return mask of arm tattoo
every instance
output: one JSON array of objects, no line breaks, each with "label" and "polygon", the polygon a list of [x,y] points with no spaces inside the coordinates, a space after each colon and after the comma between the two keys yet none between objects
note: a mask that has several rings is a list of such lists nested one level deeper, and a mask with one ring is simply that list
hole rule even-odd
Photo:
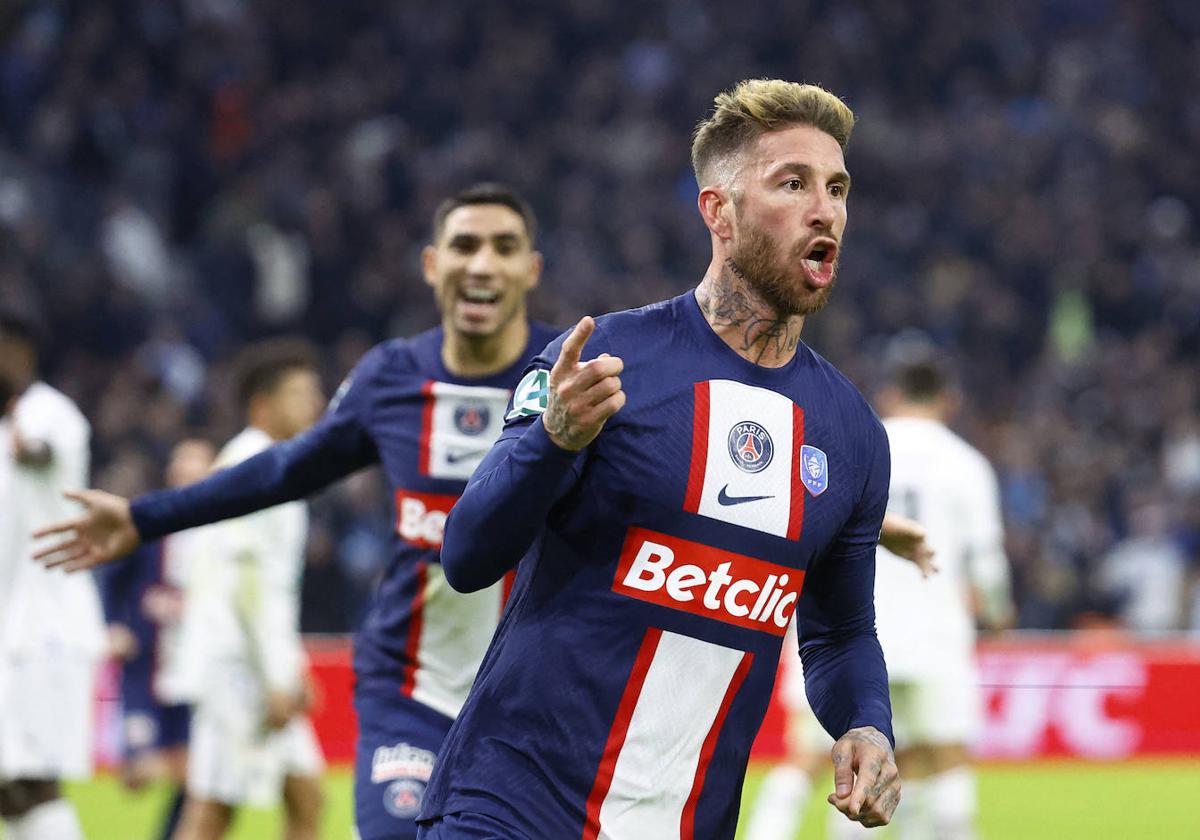
[{"label": "arm tattoo", "polygon": [[583,448],[576,444],[579,431],[577,424],[573,423],[564,402],[558,398],[556,393],[552,386],[547,408],[542,417],[543,425],[551,438],[562,442],[569,448]]}]

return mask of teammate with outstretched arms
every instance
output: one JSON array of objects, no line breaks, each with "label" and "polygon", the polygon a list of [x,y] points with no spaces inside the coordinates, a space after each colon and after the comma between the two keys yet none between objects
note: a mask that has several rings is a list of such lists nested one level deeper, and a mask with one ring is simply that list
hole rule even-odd
[{"label": "teammate with outstretched arms", "polygon": [[525,298],[540,278],[542,260],[534,248],[535,222],[527,202],[505,187],[483,184],[450,197],[435,212],[432,242],[422,251],[423,271],[441,310],[441,326],[408,339],[387,340],[370,351],[340,387],[324,417],[312,429],[186,489],[145,495],[132,502],[90,490],[73,496],[87,507],[82,515],[45,530],[65,538],[42,554],[50,562],[81,569],[130,551],[141,540],[301,498],[360,468],[381,463],[395,504],[393,554],[355,644],[355,702],[359,724],[355,774],[355,821],[362,840],[394,840],[416,836],[415,818],[446,732],[465,699],[503,608],[504,586],[502,582],[465,596],[448,587],[439,560],[443,522],[477,465],[499,434],[512,389],[533,356],[558,332],[528,319]]},{"label": "teammate with outstretched arms", "polygon": [[421,810],[422,838],[733,838],[746,762],[770,698],[784,633],[796,614],[810,697],[821,722],[835,737],[833,806],[864,826],[887,824],[899,799],[886,671],[874,628],[873,591],[875,551],[887,501],[890,453],[882,425],[852,384],[799,340],[803,321],[829,299],[846,222],[849,185],[843,154],[854,116],[838,98],[815,86],[755,79],[717,97],[715,112],[696,129],[692,158],[700,190],[698,206],[711,235],[713,260],[696,290],[643,309],[584,319],[540,354],[518,386],[505,430],[448,518],[441,560],[449,584],[466,592],[488,587],[517,566],[513,596],[466,705],[450,732]]}]

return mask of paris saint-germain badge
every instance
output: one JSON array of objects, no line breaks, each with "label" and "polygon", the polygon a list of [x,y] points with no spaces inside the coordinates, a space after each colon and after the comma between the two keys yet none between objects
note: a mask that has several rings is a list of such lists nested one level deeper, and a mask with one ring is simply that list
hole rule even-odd
[{"label": "paris saint-germain badge", "polygon": [[800,472],[802,482],[813,496],[820,496],[828,487],[829,480],[827,455],[821,449],[808,445],[802,445],[800,454],[801,468]]}]

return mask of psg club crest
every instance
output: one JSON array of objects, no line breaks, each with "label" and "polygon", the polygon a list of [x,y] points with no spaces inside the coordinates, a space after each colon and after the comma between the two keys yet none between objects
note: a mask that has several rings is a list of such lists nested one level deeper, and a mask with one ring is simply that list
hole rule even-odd
[{"label": "psg club crest", "polygon": [[490,415],[488,407],[481,403],[466,403],[455,407],[453,419],[455,426],[462,434],[470,436],[477,436],[485,431],[489,423]]},{"label": "psg club crest", "polygon": [[735,425],[731,430],[728,437],[728,450],[731,458],[737,467],[746,473],[758,473],[765,469],[771,462],[773,455],[773,441],[764,427],[752,421],[743,421]]},{"label": "psg club crest", "polygon": [[808,445],[802,445],[800,454],[801,462],[801,481],[813,496],[818,496],[828,488],[828,463],[826,454],[821,449]]},{"label": "psg club crest", "polygon": [[383,799],[386,810],[394,816],[400,819],[414,819],[420,811],[422,801],[426,786],[424,782],[415,779],[405,778],[393,782],[386,788]]}]

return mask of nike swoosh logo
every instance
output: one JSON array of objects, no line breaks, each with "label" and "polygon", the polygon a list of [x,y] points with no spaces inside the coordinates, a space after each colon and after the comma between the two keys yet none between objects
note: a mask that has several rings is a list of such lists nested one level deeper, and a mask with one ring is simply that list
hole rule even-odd
[{"label": "nike swoosh logo", "polygon": [[774,498],[774,495],[745,496],[729,496],[726,492],[729,485],[725,485],[719,492],[718,497],[719,504],[723,506],[730,506],[767,499]]},{"label": "nike swoosh logo", "polygon": [[465,460],[482,458],[487,453],[488,449],[472,449],[470,450],[452,450],[447,452],[446,457],[447,463],[452,464],[458,463]]}]

